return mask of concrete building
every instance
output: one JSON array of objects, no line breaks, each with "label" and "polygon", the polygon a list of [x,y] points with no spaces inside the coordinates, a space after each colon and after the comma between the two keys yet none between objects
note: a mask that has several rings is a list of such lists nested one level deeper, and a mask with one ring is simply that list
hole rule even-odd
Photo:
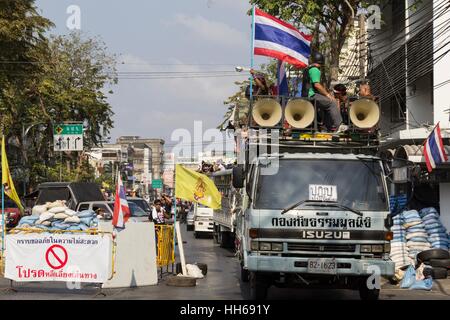
[{"label": "concrete building", "polygon": [[[160,139],[153,139],[143,138],[136,136],[124,136],[117,139],[116,143],[122,145],[126,145],[137,148],[143,149],[148,148],[150,152],[151,174],[151,179],[161,179],[163,174],[163,166],[164,144],[164,140]],[[145,161],[137,159],[139,166],[143,169]]]},{"label": "concrete building", "polygon": [[[450,164],[445,164],[440,166],[430,174],[425,169],[425,162],[422,145],[436,125],[440,123],[445,145],[448,145],[450,125],[449,111],[450,107],[450,9],[447,1],[439,0],[422,1],[416,5],[416,0],[391,0],[383,8],[381,29],[369,31],[369,77],[374,95],[379,97],[382,116],[380,124],[383,136],[383,147],[396,159],[393,166],[408,168],[409,182],[415,184],[415,190],[411,196],[412,202],[416,201],[418,206],[432,206],[440,207],[443,223],[450,230]],[[401,161],[397,159],[403,159],[411,162]]]}]

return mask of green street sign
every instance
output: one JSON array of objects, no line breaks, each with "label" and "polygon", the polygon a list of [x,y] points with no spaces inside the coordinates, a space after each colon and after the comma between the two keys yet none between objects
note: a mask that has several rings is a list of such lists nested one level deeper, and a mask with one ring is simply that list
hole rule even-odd
[{"label": "green street sign", "polygon": [[82,135],[83,133],[83,124],[59,124],[54,127],[54,135]]},{"label": "green street sign", "polygon": [[158,179],[160,180],[152,180],[152,188],[155,189],[161,189],[163,188],[163,184],[162,180]]}]

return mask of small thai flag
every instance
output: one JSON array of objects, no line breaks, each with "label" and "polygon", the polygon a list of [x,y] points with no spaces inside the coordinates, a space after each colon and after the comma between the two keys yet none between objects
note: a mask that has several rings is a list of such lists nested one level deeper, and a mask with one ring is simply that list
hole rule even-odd
[{"label": "small thai flag", "polygon": [[122,229],[125,228],[125,224],[128,220],[131,214],[126,197],[126,193],[121,179],[120,172],[118,172],[118,177],[116,189],[113,218],[112,223],[114,227]]},{"label": "small thai flag", "polygon": [[440,164],[448,161],[448,156],[444,147],[444,146],[439,123],[430,135],[425,143],[424,152],[427,168],[430,173]]},{"label": "small thai flag", "polygon": [[254,54],[271,57],[288,63],[298,68],[306,68],[309,63],[309,58],[311,54],[311,46],[312,36],[302,32],[293,26],[262,11],[255,8],[255,24],[254,47]]}]

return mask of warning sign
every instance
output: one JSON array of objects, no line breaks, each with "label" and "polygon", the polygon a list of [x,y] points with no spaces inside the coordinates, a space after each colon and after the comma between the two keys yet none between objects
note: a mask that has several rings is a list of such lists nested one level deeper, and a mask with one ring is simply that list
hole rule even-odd
[{"label": "warning sign", "polygon": [[13,234],[6,236],[6,247],[5,278],[20,282],[43,281],[50,281],[102,283],[106,282],[111,275],[110,265],[112,240],[111,236],[103,235],[59,235],[55,234],[51,235],[47,234]]},{"label": "warning sign", "polygon": [[57,270],[63,268],[67,263],[68,257],[67,252],[65,248],[59,245],[52,245],[47,251],[45,257],[47,263],[52,269]]}]

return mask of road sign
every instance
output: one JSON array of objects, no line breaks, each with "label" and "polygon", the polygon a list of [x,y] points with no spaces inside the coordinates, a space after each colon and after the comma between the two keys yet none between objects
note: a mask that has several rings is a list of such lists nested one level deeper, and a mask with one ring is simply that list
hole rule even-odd
[{"label": "road sign", "polygon": [[66,265],[68,258],[67,250],[63,247],[59,245],[52,245],[46,252],[45,258],[48,265],[53,269],[57,270],[62,268]]},{"label": "road sign", "polygon": [[157,180],[152,180],[152,188],[155,189],[161,189],[163,188],[163,184],[161,179]]},{"label": "road sign", "polygon": [[54,151],[83,151],[83,124],[59,124],[54,127]]}]

